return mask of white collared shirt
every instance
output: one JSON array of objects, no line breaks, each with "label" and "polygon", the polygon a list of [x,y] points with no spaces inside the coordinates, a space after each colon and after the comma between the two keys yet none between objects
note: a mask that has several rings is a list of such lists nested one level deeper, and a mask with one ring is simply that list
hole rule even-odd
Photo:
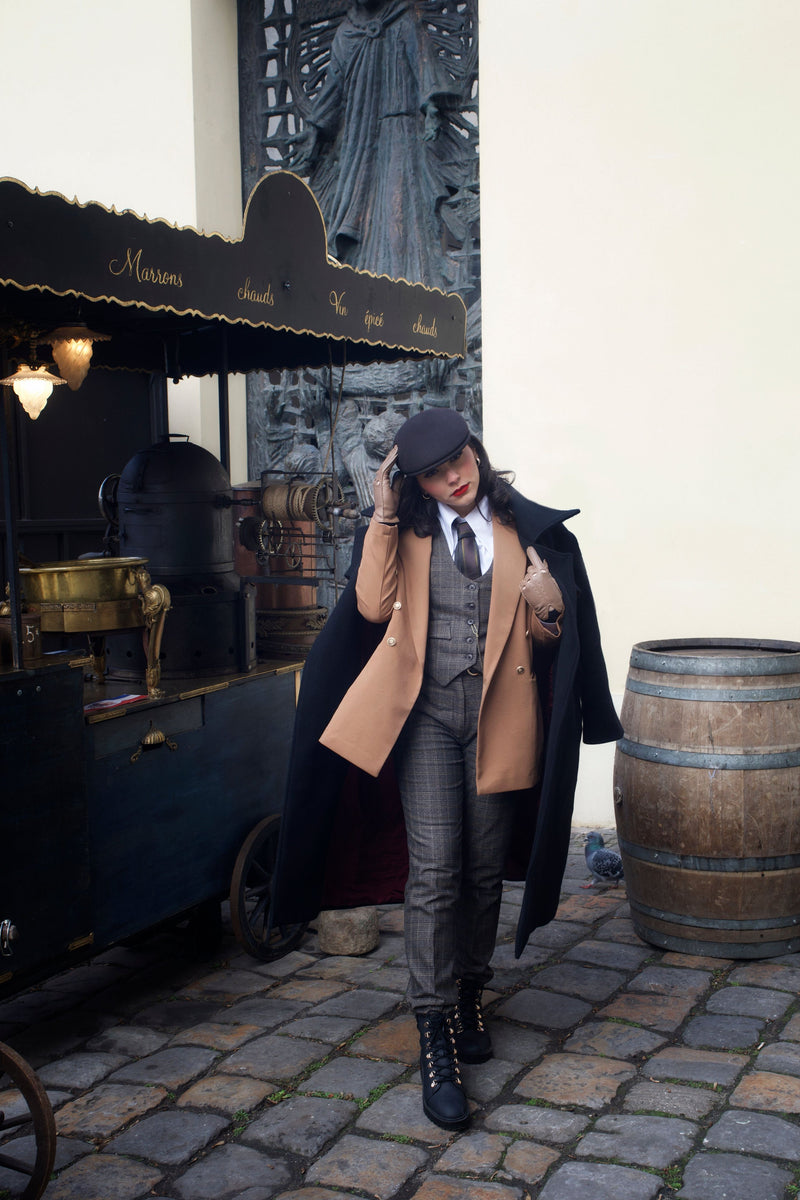
[{"label": "white collared shirt", "polygon": [[[464,519],[469,523],[475,534],[482,575],[488,571],[493,561],[493,526],[488,499],[485,495]],[[453,521],[460,515],[447,505],[438,502],[438,517],[452,557],[458,539],[453,527]]]}]

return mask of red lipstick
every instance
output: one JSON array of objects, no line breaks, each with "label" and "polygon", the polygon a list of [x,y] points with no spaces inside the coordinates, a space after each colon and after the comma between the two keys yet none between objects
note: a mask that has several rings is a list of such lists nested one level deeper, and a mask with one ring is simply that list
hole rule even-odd
[{"label": "red lipstick", "polygon": [[460,497],[466,493],[469,489],[469,483],[466,483],[452,493],[452,497]]}]

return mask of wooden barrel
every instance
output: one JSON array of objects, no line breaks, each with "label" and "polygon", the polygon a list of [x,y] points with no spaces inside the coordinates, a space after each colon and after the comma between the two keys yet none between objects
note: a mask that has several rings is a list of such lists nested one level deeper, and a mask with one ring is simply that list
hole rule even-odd
[{"label": "wooden barrel", "polygon": [[696,639],[638,643],[633,647],[621,719],[626,734],[617,744],[614,773],[615,814],[633,924],[640,937],[661,948],[715,957],[758,958],[800,951],[800,642]]}]

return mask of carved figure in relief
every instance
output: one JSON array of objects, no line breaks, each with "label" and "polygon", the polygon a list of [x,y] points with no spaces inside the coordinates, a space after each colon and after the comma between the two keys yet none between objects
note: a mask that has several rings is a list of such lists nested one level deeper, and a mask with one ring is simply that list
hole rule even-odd
[{"label": "carved figure in relief", "polygon": [[431,150],[441,132],[443,111],[461,104],[463,87],[445,68],[407,0],[356,0],[334,35],[327,72],[297,144],[291,165],[299,174],[310,172],[310,183],[325,216],[331,255],[355,267],[444,287],[439,206],[457,191],[463,180],[452,175],[452,154],[440,157]]}]

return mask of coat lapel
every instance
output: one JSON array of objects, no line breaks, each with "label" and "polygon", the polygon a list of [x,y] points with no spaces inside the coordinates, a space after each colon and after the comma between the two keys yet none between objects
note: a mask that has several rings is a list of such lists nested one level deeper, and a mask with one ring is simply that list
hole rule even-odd
[{"label": "coat lapel", "polygon": [[484,690],[489,684],[511,631],[518,605],[521,599],[520,584],[525,574],[526,553],[522,548],[514,527],[502,524],[495,516],[493,522],[494,551],[493,558],[491,599],[484,658]]}]

